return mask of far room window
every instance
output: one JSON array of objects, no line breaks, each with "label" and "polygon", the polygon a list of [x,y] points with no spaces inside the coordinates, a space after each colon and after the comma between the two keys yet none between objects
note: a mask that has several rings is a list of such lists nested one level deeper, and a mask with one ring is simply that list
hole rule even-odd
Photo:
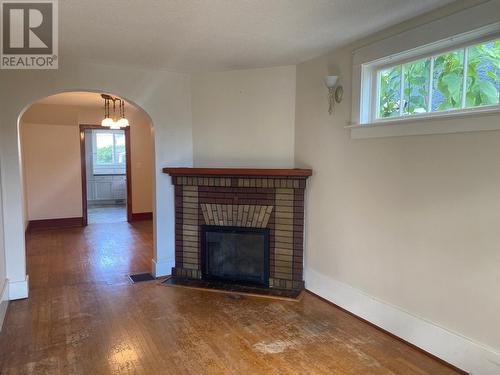
[{"label": "far room window", "polygon": [[[389,58],[384,62],[376,64],[368,64],[372,72],[369,76],[373,83],[365,87],[375,91],[371,96],[369,122],[382,122],[397,119],[404,119],[436,116],[445,114],[449,115],[470,112],[500,109],[500,40],[498,37],[447,50],[439,49],[433,54],[429,53],[411,58],[402,55],[397,59]],[[400,60],[396,65],[393,60]]]},{"label": "far room window", "polygon": [[93,136],[94,140],[93,144],[94,148],[93,153],[94,174],[100,174],[105,173],[110,168],[125,168],[126,161],[125,135],[123,130],[93,130]]}]

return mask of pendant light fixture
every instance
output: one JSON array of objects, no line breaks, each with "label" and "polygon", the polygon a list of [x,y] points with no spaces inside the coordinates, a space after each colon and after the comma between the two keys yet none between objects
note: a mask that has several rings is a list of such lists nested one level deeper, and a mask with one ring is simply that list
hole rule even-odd
[{"label": "pendant light fixture", "polygon": [[[107,94],[101,94],[101,96],[104,100],[104,118],[100,124],[104,127],[108,127],[111,129],[121,129],[129,126],[129,122],[125,116],[125,104],[123,99],[117,97],[113,97]],[[113,107],[111,115],[111,101]],[[118,115],[116,107],[118,101]]]}]

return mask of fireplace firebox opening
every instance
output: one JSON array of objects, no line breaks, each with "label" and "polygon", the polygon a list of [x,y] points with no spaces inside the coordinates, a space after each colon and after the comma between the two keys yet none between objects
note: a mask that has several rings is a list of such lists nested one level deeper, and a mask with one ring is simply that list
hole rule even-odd
[{"label": "fireplace firebox opening", "polygon": [[256,285],[267,287],[269,286],[269,229],[261,228],[233,227],[223,226],[201,225],[201,244],[202,278],[208,280],[220,280],[237,283]]}]

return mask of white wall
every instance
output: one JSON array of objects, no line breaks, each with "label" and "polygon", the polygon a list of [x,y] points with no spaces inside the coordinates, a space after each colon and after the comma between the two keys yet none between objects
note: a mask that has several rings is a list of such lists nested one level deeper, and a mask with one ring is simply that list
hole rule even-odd
[{"label": "white wall", "polygon": [[[295,161],[298,167],[311,167],[315,172],[308,184],[306,223],[306,287],[434,353],[474,373],[500,373],[500,319],[500,229],[500,131],[353,140],[344,128],[351,120],[351,86],[352,48],[345,48],[297,66],[296,133]],[[333,72],[339,75],[345,90],[344,101],[336,107],[334,116],[328,116],[327,92],[322,79]],[[449,343],[443,344],[448,331],[457,333]],[[417,324],[425,324],[431,333],[427,335]],[[469,118],[477,124],[489,119]]]},{"label": "white wall", "polygon": [[[3,176],[2,185],[4,216],[10,219],[4,222],[5,230],[6,268],[11,298],[21,298],[27,295],[27,284],[25,262],[24,230],[18,136],[18,118],[22,111],[38,99],[64,91],[106,91],[123,97],[145,110],[151,118],[154,126],[155,144],[155,189],[156,193],[155,206],[155,256],[152,267],[156,275],[169,274],[174,262],[174,209],[173,190],[169,177],[161,172],[163,166],[192,166],[192,132],[190,86],[190,77],[184,74],[107,66],[66,60],[61,62],[59,71],[0,71],[0,157]],[[13,283],[17,292],[11,294]]]},{"label": "white wall", "polygon": [[153,211],[153,206],[154,154],[154,142],[151,124],[144,119],[144,114],[138,111],[135,111],[130,113],[131,164],[133,213],[147,213]]},{"label": "white wall", "polygon": [[34,123],[23,123],[20,127],[23,166],[24,170],[25,192],[24,192],[27,205],[27,221],[35,220],[82,217],[81,157],[80,152],[80,133],[77,125],[58,125]]},{"label": "white wall", "polygon": [[[33,220],[78,217],[82,217],[81,186],[81,173],[80,138],[79,124],[98,124],[102,118],[102,107],[37,104],[33,104],[22,116],[20,126],[20,140],[22,155],[24,191],[26,207],[25,222]],[[128,105],[125,111],[130,120],[131,146],[131,161],[132,213],[152,212],[153,202],[153,141],[150,121],[143,111]],[[54,195],[58,197],[58,205],[54,205]]]},{"label": "white wall", "polygon": [[193,75],[191,88],[192,92],[194,161],[196,166],[280,167],[292,167],[294,162],[293,158],[295,105],[295,66],[199,74]]},{"label": "white wall", "polygon": [[[3,205],[2,200],[2,193],[0,188],[0,331],[1,331],[8,304],[8,283],[6,277],[5,253],[4,242],[4,236],[3,213],[2,209]],[[0,166],[0,185],[1,187],[2,175],[2,171]]]}]

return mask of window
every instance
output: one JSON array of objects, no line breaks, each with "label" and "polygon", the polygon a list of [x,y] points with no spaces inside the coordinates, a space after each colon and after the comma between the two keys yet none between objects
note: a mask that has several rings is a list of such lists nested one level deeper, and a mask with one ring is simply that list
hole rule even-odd
[{"label": "window", "polygon": [[372,109],[372,121],[381,121],[397,118],[401,119],[416,116],[430,116],[434,114],[453,113],[487,108],[500,109],[500,39],[495,39],[424,57],[415,60],[395,65],[377,68],[375,77],[376,81],[376,100]]},{"label": "window", "polygon": [[120,173],[125,168],[126,164],[125,134],[123,130],[119,130],[115,131],[111,130],[93,130],[93,164],[94,174],[100,174],[115,173]]},{"label": "window", "polygon": [[353,139],[453,133],[500,130],[499,73],[500,23],[498,19],[498,3],[486,2],[363,45],[352,51],[352,107],[350,122],[345,126]]}]

